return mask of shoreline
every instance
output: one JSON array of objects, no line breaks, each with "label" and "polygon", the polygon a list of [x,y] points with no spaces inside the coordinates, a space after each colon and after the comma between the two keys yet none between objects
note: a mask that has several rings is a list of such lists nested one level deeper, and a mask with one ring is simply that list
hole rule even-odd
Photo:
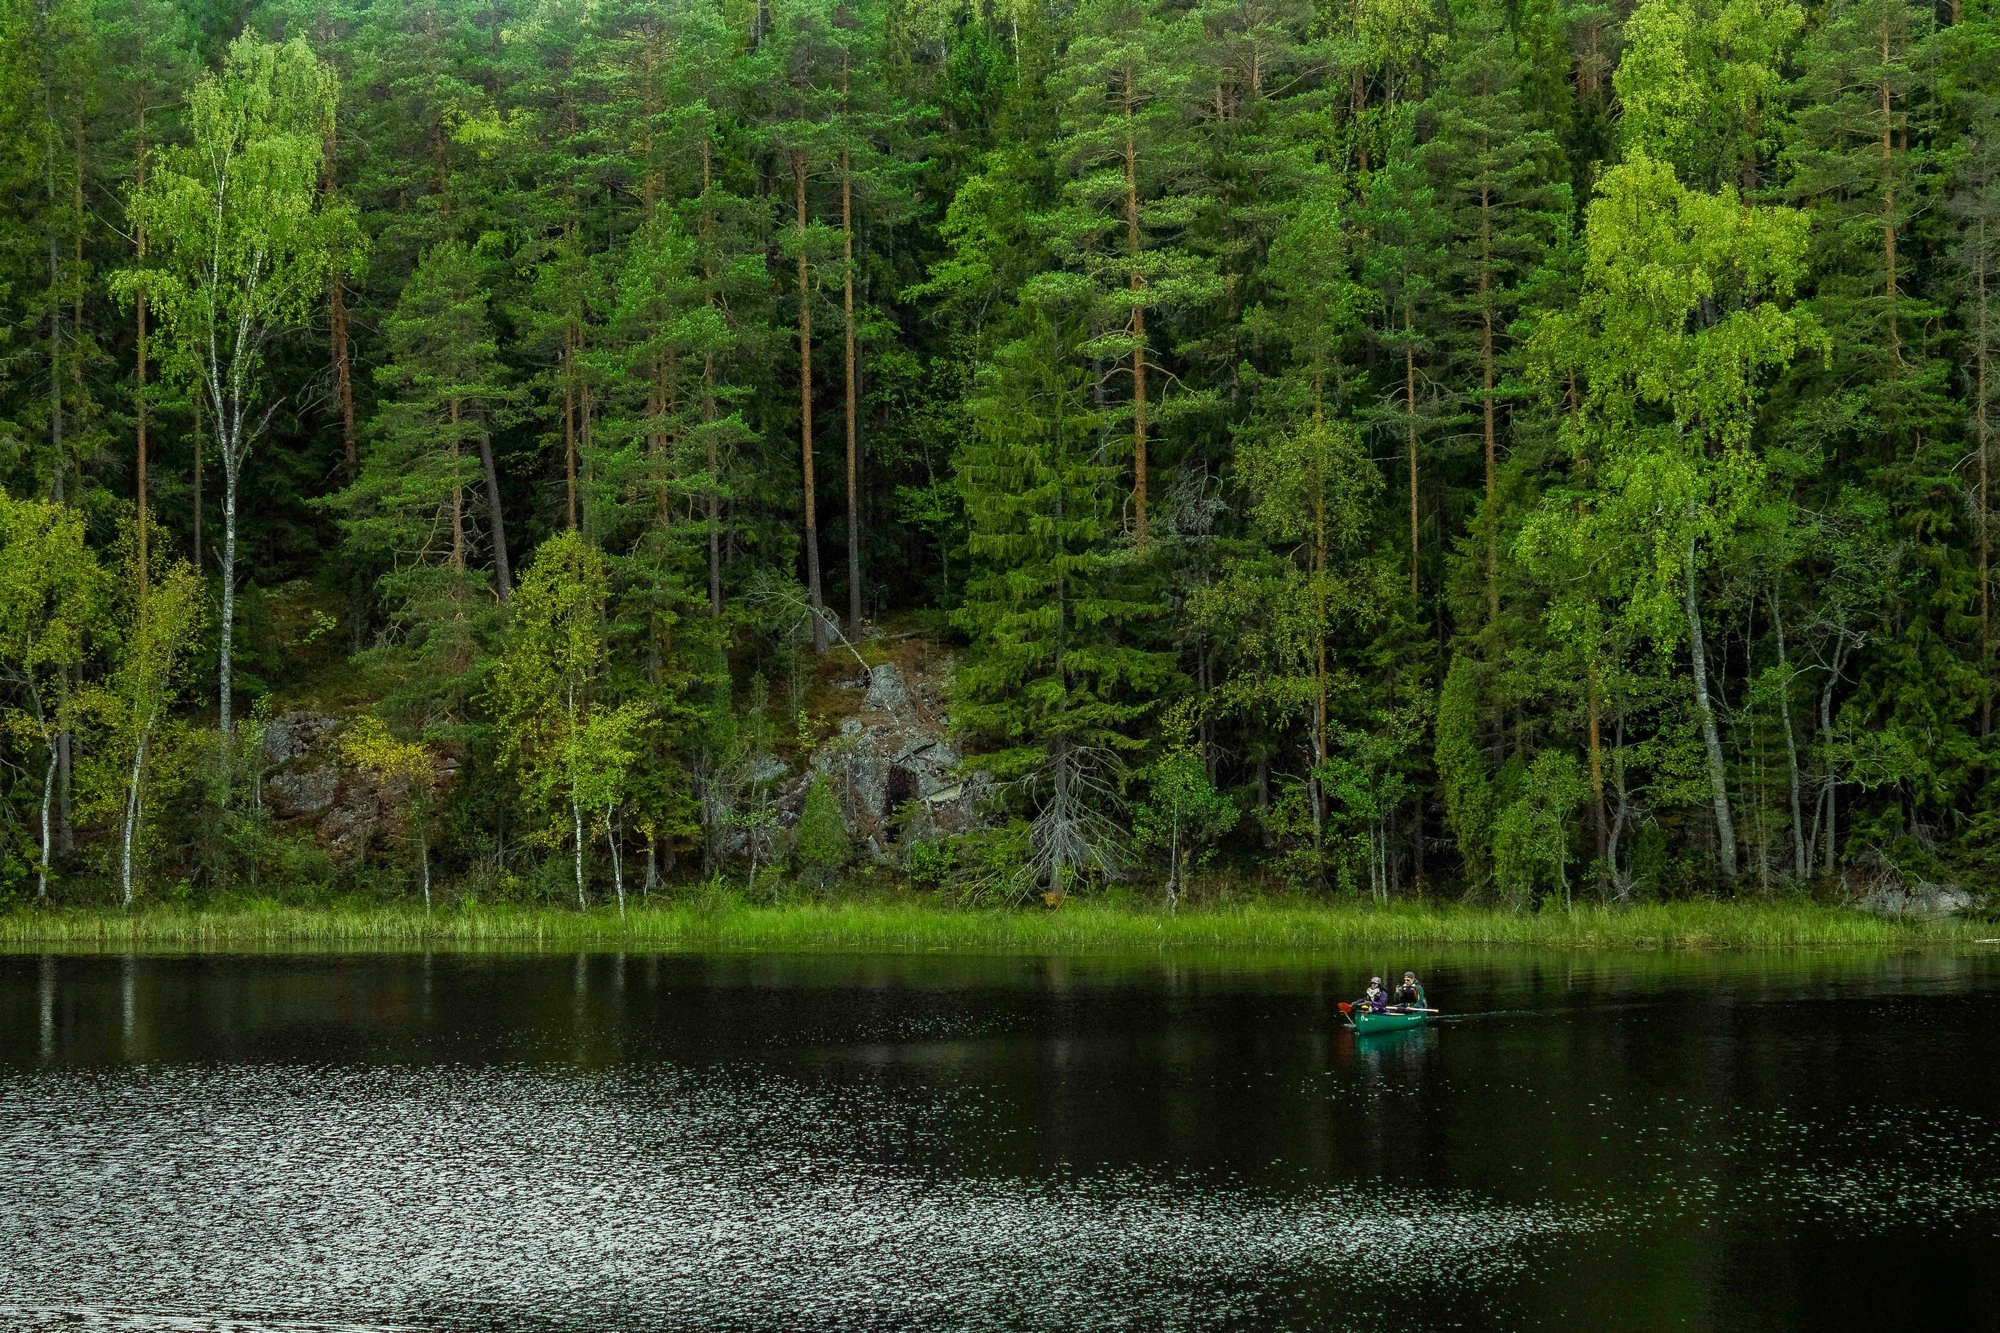
[{"label": "shoreline", "polygon": [[929,902],[861,901],[764,906],[688,904],[632,907],[622,921],[614,908],[455,907],[433,913],[366,907],[297,908],[254,902],[200,910],[150,908],[128,915],[113,909],[18,909],[0,914],[0,952],[312,948],[526,949],[625,948],[664,952],[990,953],[1061,954],[1149,951],[1309,951],[1380,945],[1528,947],[1553,949],[1686,951],[1856,948],[1895,951],[1952,948],[1995,949],[2000,927],[1989,921],[1892,919],[1816,904],[1688,902],[1609,909],[1592,905],[1534,915],[1463,906],[1254,903],[1184,909],[1173,917],[1154,907],[1070,903],[1059,909],[956,908]]}]

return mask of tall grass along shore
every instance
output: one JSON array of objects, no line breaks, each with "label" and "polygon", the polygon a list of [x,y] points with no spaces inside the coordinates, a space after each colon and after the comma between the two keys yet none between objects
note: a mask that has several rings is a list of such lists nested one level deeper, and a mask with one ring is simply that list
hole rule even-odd
[{"label": "tall grass along shore", "polygon": [[1055,910],[956,909],[929,903],[875,902],[765,906],[707,903],[585,911],[479,906],[433,912],[361,907],[302,908],[250,901],[202,910],[148,909],[129,915],[109,910],[20,910],[0,915],[0,949],[535,948],[629,948],[670,951],[702,950],[1047,953],[1202,949],[1311,950],[1382,944],[1502,946],[1595,949],[1918,948],[1973,945],[2000,934],[1993,924],[1964,920],[1897,920],[1824,905],[1691,902],[1612,909],[1590,906],[1530,915],[1464,906],[1315,906],[1275,903],[1212,907],[1178,912],[1073,902]]}]

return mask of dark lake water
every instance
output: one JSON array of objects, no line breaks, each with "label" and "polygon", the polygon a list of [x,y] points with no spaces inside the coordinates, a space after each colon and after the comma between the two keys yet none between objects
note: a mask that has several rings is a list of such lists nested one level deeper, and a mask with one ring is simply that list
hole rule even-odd
[{"label": "dark lake water", "polygon": [[[0,958],[0,1327],[203,1330],[1210,1329],[2000,1329],[2000,958],[1975,956],[1633,956],[1427,953],[1298,961],[889,957],[368,955]],[[1449,1017],[1422,1032],[1355,1039],[1331,1008],[1370,973],[1416,965]]]}]

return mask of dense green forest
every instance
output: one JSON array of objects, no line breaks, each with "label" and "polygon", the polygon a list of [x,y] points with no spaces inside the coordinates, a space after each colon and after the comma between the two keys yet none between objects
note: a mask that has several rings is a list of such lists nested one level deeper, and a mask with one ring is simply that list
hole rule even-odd
[{"label": "dense green forest", "polygon": [[[1217,882],[1346,896],[1641,899],[1984,878],[2000,847],[1988,493],[2000,271],[2000,40],[1981,0],[914,0],[4,0],[0,60],[0,895],[74,903],[185,901],[254,889],[590,900],[709,878],[813,886],[854,870],[990,902],[1109,888],[1174,898]],[[950,648],[950,739],[982,797],[977,826],[945,832],[899,816],[865,856],[829,767],[800,787],[808,756],[840,744],[838,687],[911,640]],[[272,729],[303,707],[337,716],[342,763],[377,782],[397,817],[344,858],[274,816],[262,794]]]}]

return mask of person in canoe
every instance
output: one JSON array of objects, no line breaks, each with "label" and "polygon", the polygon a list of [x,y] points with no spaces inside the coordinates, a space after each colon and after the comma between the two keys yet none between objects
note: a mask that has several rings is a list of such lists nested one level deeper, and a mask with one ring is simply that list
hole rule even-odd
[{"label": "person in canoe", "polygon": [[1353,1003],[1353,1009],[1362,1012],[1382,1013],[1387,1011],[1390,1000],[1389,993],[1384,989],[1381,977],[1371,977],[1365,996]]},{"label": "person in canoe", "polygon": [[1429,1007],[1424,989],[1413,972],[1405,971],[1401,984],[1393,994],[1392,1003],[1398,1007],[1408,1009],[1425,1009]]}]

